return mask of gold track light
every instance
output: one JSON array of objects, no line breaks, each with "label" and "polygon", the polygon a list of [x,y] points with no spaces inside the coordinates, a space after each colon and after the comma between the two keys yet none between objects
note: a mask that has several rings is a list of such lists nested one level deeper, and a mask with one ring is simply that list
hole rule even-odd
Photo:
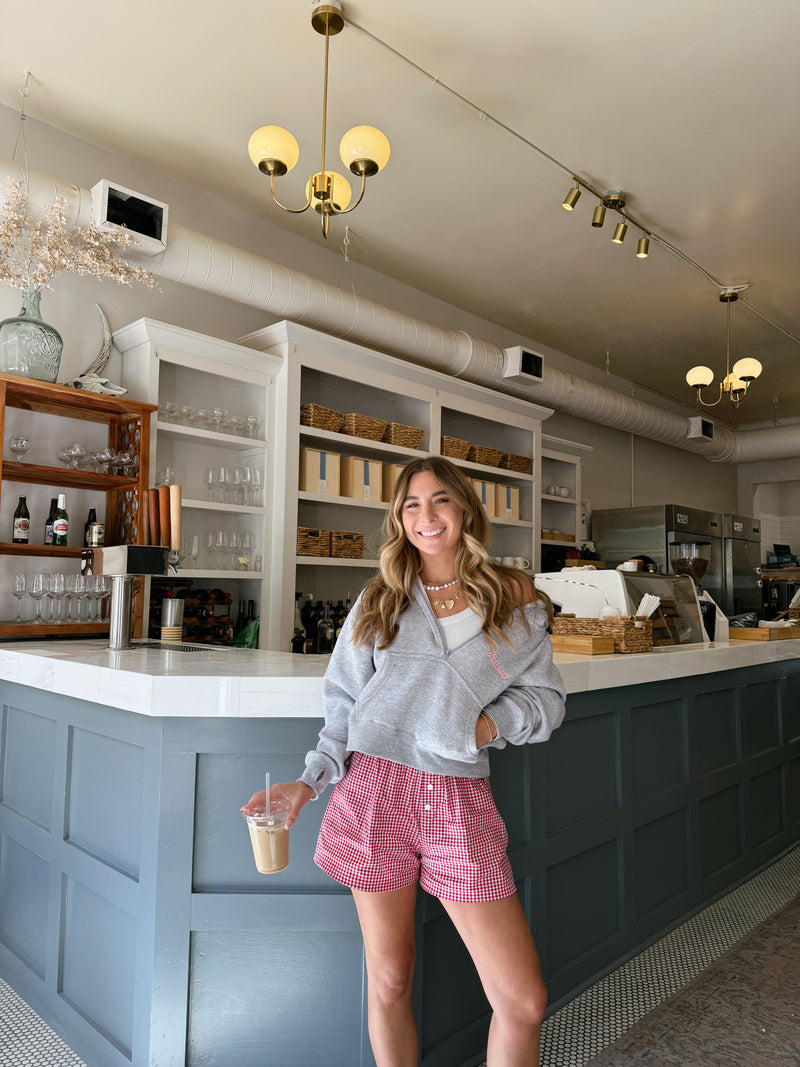
[{"label": "gold track light", "polygon": [[592,222],[592,226],[597,228],[602,227],[605,219],[606,209],[602,203],[596,206],[593,215]]},{"label": "gold track light", "polygon": [[649,238],[645,233],[640,238],[637,245],[637,251],[636,256],[643,259],[648,257],[649,251]]},{"label": "gold track light", "polygon": [[620,245],[623,243],[627,230],[627,224],[623,222],[620,222],[616,225],[612,239],[613,243]]},{"label": "gold track light", "polygon": [[577,180],[575,180],[576,183],[574,187],[569,190],[562,203],[562,207],[566,210],[571,212],[574,208],[581,195],[581,191]]}]

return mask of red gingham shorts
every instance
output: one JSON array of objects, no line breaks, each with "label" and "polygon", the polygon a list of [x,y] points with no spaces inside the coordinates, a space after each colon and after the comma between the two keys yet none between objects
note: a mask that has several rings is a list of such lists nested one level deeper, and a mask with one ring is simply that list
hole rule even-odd
[{"label": "red gingham shorts", "polygon": [[352,754],[346,775],[335,786],[322,823],[315,855],[315,863],[334,879],[355,890],[378,892],[399,890],[419,880],[423,889],[441,899],[460,902],[485,902],[512,896],[516,890],[507,854],[507,831],[493,801],[488,779],[441,776],[357,752]]}]

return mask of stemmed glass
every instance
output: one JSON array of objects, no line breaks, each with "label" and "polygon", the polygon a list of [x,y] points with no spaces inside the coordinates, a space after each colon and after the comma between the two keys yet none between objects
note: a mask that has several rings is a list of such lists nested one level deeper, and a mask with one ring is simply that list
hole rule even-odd
[{"label": "stemmed glass", "polygon": [[114,460],[115,467],[119,470],[120,475],[127,476],[134,464],[134,457],[127,452],[120,451],[116,456]]},{"label": "stemmed glass", "polygon": [[45,580],[46,575],[41,572],[35,572],[29,576],[28,587],[28,595],[35,601],[36,609],[35,615],[32,624],[40,624],[44,622],[41,613],[41,600],[47,593],[47,584]]},{"label": "stemmed glass", "polygon": [[65,595],[67,602],[67,611],[66,622],[72,621],[72,607],[73,601],[78,602],[77,618],[75,621],[80,622],[80,589],[82,588],[83,578],[80,574],[69,574],[65,576],[66,591]]},{"label": "stemmed glass", "polygon": [[13,453],[16,460],[20,461],[23,456],[30,450],[30,438],[26,435],[15,435],[10,438],[9,445],[9,450]]},{"label": "stemmed glass", "polygon": [[[61,613],[62,609],[61,607],[62,601],[66,593],[66,575],[60,572],[54,572],[49,575],[48,592],[48,596],[51,601],[50,620],[58,623],[62,623]],[[55,618],[54,615],[54,604],[55,606]]]},{"label": "stemmed glass", "polygon": [[160,418],[163,418],[163,421],[172,421],[174,416],[177,411],[178,407],[177,403],[167,400],[162,400],[158,406],[158,414]]},{"label": "stemmed glass", "polygon": [[86,456],[86,448],[79,442],[72,442],[63,449],[68,458],[68,461],[72,469],[77,469]]},{"label": "stemmed glass", "polygon": [[214,425],[214,429],[218,432],[222,432],[224,424],[228,416],[228,410],[220,407],[213,407],[209,413]]},{"label": "stemmed glass", "polygon": [[263,420],[259,416],[253,415],[247,415],[245,419],[247,435],[252,438],[256,436],[256,431],[260,426]]},{"label": "stemmed glass", "polygon": [[93,453],[93,458],[100,469],[101,468],[103,473],[108,473],[115,458],[115,452],[111,449],[106,447]]},{"label": "stemmed glass", "polygon": [[14,575],[13,587],[12,591],[13,595],[17,600],[17,615],[13,622],[16,624],[20,624],[24,622],[21,613],[21,604],[22,600],[27,593],[27,575],[23,573],[19,573]]},{"label": "stemmed glass", "polygon": [[103,575],[94,576],[96,583],[95,594],[98,600],[98,608],[99,606],[98,618],[102,620],[105,613],[105,605],[111,594],[111,582],[110,577]]}]

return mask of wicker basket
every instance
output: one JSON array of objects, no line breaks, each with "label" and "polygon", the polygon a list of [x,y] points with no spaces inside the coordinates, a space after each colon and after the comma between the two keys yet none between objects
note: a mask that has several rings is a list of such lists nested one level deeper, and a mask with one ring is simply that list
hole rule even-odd
[{"label": "wicker basket", "polygon": [[344,425],[341,432],[350,435],[378,441],[381,440],[387,425],[386,421],[373,417],[356,413],[349,413],[344,416]]},{"label": "wicker basket", "polygon": [[775,616],[776,620],[782,620],[787,619],[793,621],[800,621],[800,609],[796,608],[789,608]]},{"label": "wicker basket", "polygon": [[507,469],[516,472],[526,474],[530,472],[532,461],[531,457],[509,453],[503,453],[499,465],[500,468]]},{"label": "wicker basket", "polygon": [[448,436],[441,436],[441,455],[446,457],[458,459],[466,459],[471,447],[471,442],[454,437]]},{"label": "wicker basket", "polygon": [[301,405],[300,421],[302,425],[337,433],[341,429],[344,419],[343,413],[313,403]]},{"label": "wicker basket", "polygon": [[418,448],[423,437],[424,433],[424,429],[396,423],[388,423],[382,437],[383,442],[410,448]]},{"label": "wicker basket", "polygon": [[331,553],[331,531],[325,530],[297,527],[297,556],[306,556],[329,557]]},{"label": "wicker basket", "polygon": [[503,454],[502,450],[478,445],[471,445],[470,449],[466,457],[469,461],[484,465],[498,467]]},{"label": "wicker basket", "polygon": [[330,530],[331,548],[331,557],[359,559],[363,558],[363,548],[364,534],[359,532]]},{"label": "wicker basket", "polygon": [[571,614],[558,614],[553,618],[552,629],[553,634],[574,635],[605,636],[613,636],[615,653],[635,653],[652,651],[653,646],[652,633],[652,623],[649,618],[629,617],[615,619],[579,618]]}]

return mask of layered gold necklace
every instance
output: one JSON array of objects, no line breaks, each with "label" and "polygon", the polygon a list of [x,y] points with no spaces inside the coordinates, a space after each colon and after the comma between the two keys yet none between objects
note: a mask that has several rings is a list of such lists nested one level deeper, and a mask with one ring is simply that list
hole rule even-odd
[{"label": "layered gold necklace", "polygon": [[458,580],[454,579],[449,582],[439,585],[422,583],[424,588],[428,594],[431,603],[434,609],[442,611],[452,609],[456,600],[462,599],[457,587],[450,596],[440,599],[432,595],[435,592],[457,586]]}]

